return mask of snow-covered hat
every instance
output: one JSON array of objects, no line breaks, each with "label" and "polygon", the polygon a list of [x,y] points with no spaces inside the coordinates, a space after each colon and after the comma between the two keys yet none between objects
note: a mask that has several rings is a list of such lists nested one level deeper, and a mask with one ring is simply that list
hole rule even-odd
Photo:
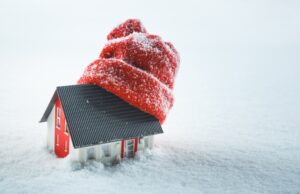
[{"label": "snow-covered hat", "polygon": [[139,20],[134,19],[130,19],[121,24],[111,31],[107,37],[109,41],[105,46],[100,54],[99,58],[93,62],[86,68],[84,73],[78,82],[80,84],[96,84],[118,96],[132,105],[154,116],[162,123],[165,119],[168,112],[173,105],[174,99],[172,91],[177,70],[180,62],[178,54],[174,47],[171,43],[163,41],[159,36],[148,34]]}]

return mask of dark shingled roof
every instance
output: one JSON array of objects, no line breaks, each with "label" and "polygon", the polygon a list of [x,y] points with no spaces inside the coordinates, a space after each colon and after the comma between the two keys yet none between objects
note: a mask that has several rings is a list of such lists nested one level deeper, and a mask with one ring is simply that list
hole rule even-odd
[{"label": "dark shingled roof", "polygon": [[71,86],[67,86],[57,87],[57,88],[40,122],[45,122],[47,119],[54,105],[57,98],[59,97],[62,105],[74,148],[84,147],[98,144],[111,142],[119,140],[145,136],[163,133],[160,123],[156,118],[132,106],[118,97],[96,85],[73,85]]}]

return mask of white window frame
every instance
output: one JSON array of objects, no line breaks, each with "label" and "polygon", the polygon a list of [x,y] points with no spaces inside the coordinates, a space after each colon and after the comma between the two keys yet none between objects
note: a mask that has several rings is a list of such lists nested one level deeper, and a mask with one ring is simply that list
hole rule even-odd
[{"label": "white window frame", "polygon": [[65,127],[64,132],[67,136],[69,134],[69,130],[66,120],[65,123]]},{"label": "white window frame", "polygon": [[111,155],[111,148],[110,144],[103,144],[101,147],[104,157],[110,157]]},{"label": "white window frame", "polygon": [[95,157],[96,153],[95,152],[95,147],[89,147],[89,149],[88,147],[86,151],[87,155],[87,159],[95,159],[96,155]]},{"label": "white window frame", "polygon": [[61,126],[60,110],[60,109],[58,106],[56,109],[56,117],[57,115],[56,120],[56,126],[59,130]]}]

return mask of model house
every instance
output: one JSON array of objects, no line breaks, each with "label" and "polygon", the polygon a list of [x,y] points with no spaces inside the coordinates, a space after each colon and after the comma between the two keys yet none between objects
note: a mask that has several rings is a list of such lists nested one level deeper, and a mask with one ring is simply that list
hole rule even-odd
[{"label": "model house", "polygon": [[96,85],[74,85],[58,87],[55,92],[40,122],[47,122],[47,146],[49,150],[54,152],[60,159],[69,155],[72,160],[84,162],[90,159],[100,160],[104,163],[111,163],[119,161],[126,157],[130,158],[135,156],[135,152],[153,148],[153,136],[163,132],[159,121],[154,117],[132,106],[115,95],[103,89]]}]

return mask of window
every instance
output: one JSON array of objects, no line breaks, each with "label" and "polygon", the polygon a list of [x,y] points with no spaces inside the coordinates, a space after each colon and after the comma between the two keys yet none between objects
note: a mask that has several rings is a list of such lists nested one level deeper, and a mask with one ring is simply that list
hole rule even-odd
[{"label": "window", "polygon": [[69,131],[69,129],[66,121],[65,123],[65,131],[63,132],[66,132],[64,133],[68,135]]},{"label": "window", "polygon": [[110,145],[109,144],[106,144],[102,145],[102,147],[103,153],[105,157],[109,157],[110,155]]},{"label": "window", "polygon": [[94,147],[90,147],[92,148],[87,148],[87,159],[95,159],[95,151]]},{"label": "window", "polygon": [[60,118],[60,109],[61,108],[57,107],[57,117]]},{"label": "window", "polygon": [[57,120],[56,124],[57,122],[57,128],[60,129],[60,109],[61,108],[57,107],[57,117],[56,122]]},{"label": "window", "polygon": [[57,133],[56,138],[56,146],[59,146],[59,135]]}]

